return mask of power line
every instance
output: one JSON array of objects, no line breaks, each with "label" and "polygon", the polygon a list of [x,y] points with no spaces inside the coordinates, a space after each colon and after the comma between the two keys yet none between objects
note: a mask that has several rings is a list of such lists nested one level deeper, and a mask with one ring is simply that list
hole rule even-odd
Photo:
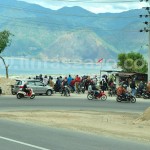
[{"label": "power line", "polygon": [[[41,11],[34,11],[30,9],[29,9],[14,7],[8,5],[4,5],[0,4],[0,6],[1,6],[14,9],[17,10],[19,10],[35,12],[46,14],[52,15],[50,13]],[[33,23],[43,24],[52,25],[65,27],[66,26],[62,24],[58,24],[50,22],[36,21],[30,20],[32,19],[27,19],[27,21],[29,21]],[[93,29],[94,28],[99,30],[103,30],[97,27],[85,26],[71,26],[71,28],[89,28]],[[73,15],[64,14],[63,13],[63,17],[65,16],[69,16],[84,17],[97,17],[96,13],[94,16],[89,16]],[[1,17],[6,18],[24,21],[26,20],[22,20],[21,18],[13,18],[6,16],[2,16],[1,14]],[[112,18],[132,18],[135,16],[128,16],[130,15],[122,17],[121,16],[113,17],[109,17]],[[98,15],[99,18],[105,18],[106,20],[106,17],[100,16]],[[54,14],[57,15],[62,15],[62,14],[56,13]],[[133,31],[129,31],[132,32],[136,32],[136,30],[131,30]],[[111,29],[114,30],[118,30],[116,29]]]},{"label": "power line", "polygon": [[87,1],[75,0],[50,0],[50,2],[56,2],[54,1],[62,2],[75,3],[94,3],[92,4],[99,3],[137,3],[137,1],[133,0],[123,0],[121,1],[122,0],[115,1],[117,0],[110,1],[112,0],[108,1],[95,1],[97,0],[93,1],[91,1],[85,0]]}]

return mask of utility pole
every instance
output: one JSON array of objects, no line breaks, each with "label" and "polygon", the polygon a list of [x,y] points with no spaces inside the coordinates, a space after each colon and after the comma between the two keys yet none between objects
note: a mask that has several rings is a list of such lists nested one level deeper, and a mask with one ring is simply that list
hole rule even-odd
[{"label": "utility pole", "polygon": [[[147,54],[148,58],[148,79],[146,80],[150,81],[150,7],[145,7],[144,8],[146,11],[147,9],[148,14],[144,15],[140,15],[140,18],[144,17],[147,18],[147,19],[148,20],[143,23],[147,26],[145,27],[143,28],[145,29],[141,29],[140,32],[147,32],[148,34],[148,56]],[[140,2],[147,2],[149,5],[150,6],[150,0],[140,0]]]}]

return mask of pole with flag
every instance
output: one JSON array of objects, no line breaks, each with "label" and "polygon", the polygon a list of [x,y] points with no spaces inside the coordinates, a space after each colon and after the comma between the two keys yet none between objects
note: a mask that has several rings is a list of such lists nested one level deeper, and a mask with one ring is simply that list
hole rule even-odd
[{"label": "pole with flag", "polygon": [[101,64],[100,69],[100,79],[101,81],[101,76],[102,64],[103,58],[102,58],[100,59],[99,59],[97,63],[100,63]]}]

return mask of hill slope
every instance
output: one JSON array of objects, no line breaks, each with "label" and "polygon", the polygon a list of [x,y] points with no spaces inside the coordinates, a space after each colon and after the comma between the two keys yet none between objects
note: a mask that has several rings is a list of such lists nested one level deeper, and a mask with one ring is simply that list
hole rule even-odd
[{"label": "hill slope", "polygon": [[[74,59],[79,59],[83,60],[90,59],[94,60],[102,57],[107,59],[110,58],[116,58],[118,53],[122,52],[137,51],[141,50],[140,47],[147,42],[147,38],[146,34],[138,32],[143,26],[142,22],[143,20],[138,17],[143,12],[140,10],[131,10],[126,12],[113,14],[109,13],[97,14],[92,13],[82,8],[78,7],[70,7],[72,8],[65,7],[59,10],[53,10],[49,9],[36,5],[14,0],[6,0],[0,3],[1,8],[0,11],[1,14],[0,19],[0,30],[6,29],[11,31],[15,35],[12,39],[12,43],[11,47],[8,47],[2,55],[5,56],[23,56],[47,59],[55,59],[59,58]],[[141,51],[146,53],[146,48]]]}]

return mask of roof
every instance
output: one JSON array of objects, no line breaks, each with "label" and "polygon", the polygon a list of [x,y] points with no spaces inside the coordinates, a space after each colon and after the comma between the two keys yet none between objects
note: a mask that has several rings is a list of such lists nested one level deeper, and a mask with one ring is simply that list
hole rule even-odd
[{"label": "roof", "polygon": [[120,77],[130,77],[136,75],[147,75],[143,73],[132,72],[128,73],[130,72],[120,72],[115,74]]},{"label": "roof", "polygon": [[39,81],[41,80],[35,79],[16,79],[16,81]]},{"label": "roof", "polygon": [[125,72],[122,72],[115,74],[120,77],[130,77],[136,74],[137,73],[129,73]]},{"label": "roof", "polygon": [[102,72],[112,73],[113,72],[122,72],[118,70],[99,70]]}]

